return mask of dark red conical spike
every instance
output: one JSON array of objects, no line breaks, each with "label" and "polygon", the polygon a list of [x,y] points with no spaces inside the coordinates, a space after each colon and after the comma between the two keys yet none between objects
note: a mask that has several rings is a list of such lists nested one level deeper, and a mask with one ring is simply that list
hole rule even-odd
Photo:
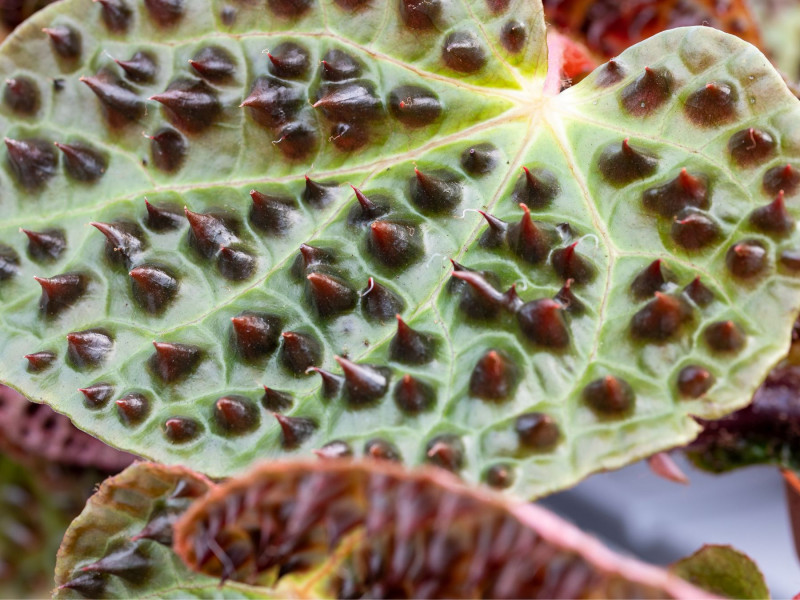
[{"label": "dark red conical spike", "polygon": [[474,292],[482,298],[487,303],[492,305],[497,308],[509,308],[506,296],[497,290],[479,273],[474,271],[460,270],[455,270],[455,262],[452,277],[458,280],[465,281]]},{"label": "dark red conical spike", "polygon": [[386,287],[376,282],[371,276],[368,280],[366,289],[361,294],[361,305],[365,316],[369,319],[381,322],[387,321],[397,314],[403,311],[405,304],[404,300],[397,294]]},{"label": "dark red conical spike", "polygon": [[643,117],[655,112],[672,97],[673,78],[671,72],[666,69],[653,69],[645,66],[644,72],[622,89],[621,96],[622,103],[627,112],[634,116]]},{"label": "dark red conical spike", "polygon": [[256,122],[268,128],[274,128],[279,127],[292,119],[307,102],[305,95],[301,93],[300,88],[287,82],[261,76],[255,80],[248,95],[240,105],[248,109],[249,113]]},{"label": "dark red conical spike", "polygon": [[113,349],[114,342],[109,332],[102,329],[92,329],[68,333],[66,337],[67,341],[67,357],[70,363],[79,370],[83,370],[97,367],[104,361]]},{"label": "dark red conical spike", "polygon": [[617,60],[611,58],[604,66],[597,70],[598,74],[595,80],[596,85],[601,88],[609,87],[619,82],[625,77],[626,73],[625,69],[620,64]]},{"label": "dark red conical spike", "polygon": [[145,5],[152,19],[161,27],[169,27],[175,25],[182,17],[185,11],[185,4],[186,0],[145,0]]},{"label": "dark red conical spike", "polygon": [[33,277],[41,286],[42,292],[39,303],[40,311],[48,316],[55,316],[70,307],[83,296],[87,289],[89,280],[86,275],[79,273],[67,273],[47,278]]},{"label": "dark red conical spike", "polygon": [[730,272],[735,276],[742,279],[748,279],[756,277],[762,274],[766,269],[768,265],[768,258],[766,249],[763,243],[759,240],[743,240],[731,246],[726,255],[726,264]]},{"label": "dark red conical spike", "polygon": [[736,104],[738,96],[735,88],[723,82],[711,82],[688,96],[684,104],[684,112],[693,123],[702,127],[714,127],[728,122],[735,118],[737,113]]},{"label": "dark red conical spike", "polygon": [[76,576],[65,583],[57,587],[58,590],[64,589],[73,590],[78,593],[87,598],[99,598],[107,595],[106,589],[109,578],[98,572],[90,572]]},{"label": "dark red conical spike", "polygon": [[364,222],[370,221],[381,216],[387,212],[387,208],[377,204],[371,200],[360,190],[354,186],[351,185],[360,207],[360,217],[359,221]]},{"label": "dark red conical spike", "polygon": [[28,237],[28,250],[30,257],[39,262],[49,262],[57,260],[67,248],[65,233],[59,229],[50,229],[38,232],[25,229],[20,229]]},{"label": "dark red conical spike", "polygon": [[323,398],[329,399],[338,395],[344,383],[344,379],[342,376],[334,374],[328,371],[315,366],[313,366],[308,368],[307,372],[319,374],[322,382],[322,394]]},{"label": "dark red conical spike", "polygon": [[435,437],[426,444],[426,457],[428,462],[439,467],[456,473],[464,467],[465,451],[463,443],[458,436],[450,434],[444,434]]},{"label": "dark red conical spike", "polygon": [[335,277],[322,273],[312,272],[306,276],[311,303],[319,315],[325,317],[351,311],[356,305],[358,301],[358,294],[345,282]]},{"label": "dark red conical spike", "polygon": [[741,167],[747,168],[755,166],[767,160],[775,153],[776,143],[772,135],[765,131],[751,127],[746,129],[740,130],[731,137],[728,143],[728,150],[733,160]]},{"label": "dark red conical spike", "polygon": [[711,349],[718,352],[727,353],[732,353],[737,352],[743,348],[746,342],[746,336],[742,329],[733,321],[730,320],[713,323],[706,328],[703,333],[706,342]]},{"label": "dark red conical spike", "polygon": [[132,81],[138,83],[153,83],[157,72],[157,68],[155,60],[150,53],[138,51],[128,60],[123,60],[115,59],[115,61],[123,70],[127,78]]},{"label": "dark red conical spike", "polygon": [[793,195],[800,186],[800,171],[789,164],[782,166],[778,166],[771,168],[765,172],[762,183],[764,191],[772,196],[777,195],[780,191],[784,191],[786,195]]},{"label": "dark red conical spike", "polygon": [[657,259],[651,263],[635,277],[631,284],[630,291],[636,299],[646,299],[652,297],[656,291],[662,291],[666,285],[667,280],[661,259]]},{"label": "dark red conical spike", "polygon": [[190,244],[202,255],[209,258],[217,254],[221,246],[228,246],[238,241],[236,233],[223,218],[209,213],[195,213],[184,207],[185,214],[190,226]]},{"label": "dark red conical spike", "polygon": [[655,297],[636,313],[631,320],[631,332],[635,338],[651,341],[662,341],[672,338],[680,329],[682,324],[691,317],[691,308],[680,298],[655,291]]},{"label": "dark red conical spike", "polygon": [[383,220],[375,220],[370,226],[367,247],[370,255],[387,267],[405,267],[419,259],[423,253],[422,234],[418,228],[407,224]]},{"label": "dark red conical spike", "polygon": [[519,178],[512,194],[512,201],[517,204],[524,204],[533,211],[548,207],[560,192],[560,186],[554,174],[550,171],[542,167],[538,167],[531,169],[523,165],[523,174]]},{"label": "dark red conical spike", "polygon": [[151,203],[145,198],[145,204],[147,215],[145,223],[148,228],[155,231],[167,231],[177,229],[184,224],[184,216],[177,207],[165,205],[158,206]]},{"label": "dark red conical spike", "polygon": [[166,127],[160,129],[152,136],[145,135],[151,142],[150,147],[154,165],[163,172],[173,172],[177,170],[182,166],[188,150],[188,146],[184,137],[172,128]]},{"label": "dark red conical spike", "polygon": [[293,79],[302,77],[307,73],[310,66],[310,57],[308,51],[302,46],[293,42],[283,42],[267,53],[270,62],[269,67],[270,72],[275,75],[282,78]]},{"label": "dark red conical spike", "polygon": [[173,417],[166,420],[163,427],[165,437],[173,444],[179,444],[186,443],[195,439],[201,433],[201,426],[196,420],[188,417]]},{"label": "dark red conical spike", "polygon": [[322,362],[322,347],[320,343],[310,335],[297,332],[288,331],[281,334],[283,341],[280,351],[280,359],[284,366],[296,375],[303,375],[307,373],[309,368],[317,365]]},{"label": "dark red conical spike", "polygon": [[5,138],[10,166],[17,182],[24,187],[34,189],[42,186],[55,174],[57,163],[57,156],[52,144],[42,140],[34,139],[17,140]]},{"label": "dark red conical spike", "polygon": [[436,121],[442,113],[442,105],[436,94],[429,89],[414,85],[402,85],[392,89],[389,95],[388,108],[393,117],[406,127],[414,128],[428,125]]},{"label": "dark red conical spike", "polygon": [[163,268],[153,265],[144,264],[132,269],[129,273],[132,283],[133,297],[138,306],[151,314],[159,314],[175,299],[179,286],[177,278]]},{"label": "dark red conical spike", "polygon": [[536,412],[529,412],[518,416],[515,421],[514,429],[520,446],[526,449],[531,450],[539,451],[552,449],[561,437],[560,429],[554,419],[548,415]]},{"label": "dark red conical spike", "polygon": [[294,403],[292,396],[286,392],[275,390],[265,385],[263,386],[264,392],[261,402],[263,407],[267,410],[274,413],[281,413],[291,409]]},{"label": "dark red conical spike", "polygon": [[299,255],[295,267],[295,275],[302,278],[320,266],[329,266],[337,262],[334,254],[328,250],[307,244],[302,243],[299,248]]},{"label": "dark red conical spike", "polygon": [[90,183],[96,181],[105,174],[108,163],[106,157],[99,152],[85,145],[79,144],[62,144],[55,141],[55,146],[64,154],[66,171],[71,178],[78,181]]},{"label": "dark red conical spike", "polygon": [[355,363],[343,357],[335,356],[335,359],[342,369],[344,374],[344,390],[347,400],[353,405],[359,406],[372,403],[385,395],[388,389],[390,371],[383,367],[378,367],[371,365],[364,365]]},{"label": "dark red conical spike", "polygon": [[321,61],[321,73],[322,79],[329,81],[342,81],[359,77],[361,76],[363,70],[362,65],[355,57],[348,53],[338,49],[331,49],[326,53]]},{"label": "dark red conical spike", "polygon": [[424,173],[415,167],[415,176],[410,179],[410,193],[412,201],[419,210],[426,214],[444,214],[452,212],[462,201],[463,191],[455,175],[447,171],[440,171]]},{"label": "dark red conical spike", "polygon": [[144,115],[146,108],[144,101],[133,91],[109,74],[101,71],[96,77],[80,77],[80,81],[88,86],[97,97],[106,110],[109,120],[113,126],[119,126],[127,122],[140,120]]},{"label": "dark red conical spike", "polygon": [[395,445],[388,441],[382,438],[374,438],[366,441],[364,448],[364,456],[376,460],[385,460],[398,462],[402,459],[399,451]]},{"label": "dark red conical spike", "polygon": [[217,46],[208,46],[203,48],[198,52],[194,56],[189,62],[193,70],[197,72],[203,78],[213,82],[223,82],[229,79],[234,75],[236,67],[234,59],[228,51],[221,47]]},{"label": "dark red conical spike", "polygon": [[260,420],[258,407],[246,397],[235,395],[220,397],[214,404],[214,421],[217,428],[226,434],[239,435],[247,433],[257,428]]},{"label": "dark red conical spike", "polygon": [[179,79],[172,82],[164,92],[154,95],[149,99],[160,103],[165,107],[172,122],[177,127],[191,133],[201,132],[214,124],[222,111],[222,106],[215,90],[202,80]]},{"label": "dark red conical spike", "polygon": [[174,383],[188,376],[196,369],[203,357],[203,352],[199,347],[186,344],[153,341],[155,352],[148,360],[147,365],[152,374],[165,383]]},{"label": "dark red conical spike", "polygon": [[115,401],[118,415],[123,424],[130,426],[134,426],[144,421],[150,410],[150,402],[144,394],[135,392],[130,393]]},{"label": "dark red conical spike", "polygon": [[683,368],[679,373],[677,383],[679,392],[685,397],[696,398],[700,397],[706,393],[713,385],[715,381],[714,376],[705,368],[694,365],[690,365]]},{"label": "dark red conical spike", "polygon": [[304,203],[316,209],[322,209],[335,200],[335,194],[333,190],[333,185],[320,183],[313,180],[307,175],[305,177],[305,187],[302,195],[302,199]]},{"label": "dark red conical spike", "polygon": [[658,159],[649,152],[632,147],[626,137],[620,145],[613,143],[604,149],[598,160],[598,169],[605,180],[612,185],[619,187],[626,185],[634,181],[648,177],[657,171]]},{"label": "dark red conical spike", "polygon": [[684,288],[684,293],[698,306],[702,308],[710,304],[714,299],[714,294],[703,284],[699,275]]},{"label": "dark red conical spike", "polygon": [[281,428],[281,444],[284,449],[294,449],[300,446],[312,436],[318,427],[317,423],[314,419],[301,417],[292,417],[283,415],[279,413],[272,413]]},{"label": "dark red conical spike", "polygon": [[255,257],[245,250],[237,248],[233,248],[225,246],[221,246],[217,258],[217,264],[218,270],[223,277],[230,281],[244,281],[248,279],[255,273],[257,265]]},{"label": "dark red conical spike", "polygon": [[392,360],[406,364],[418,365],[425,364],[433,360],[436,349],[436,339],[430,334],[413,330],[397,313],[397,332],[390,342],[389,355]]},{"label": "dark red conical spike", "polygon": [[512,361],[498,350],[489,350],[479,360],[473,370],[470,380],[470,394],[485,400],[500,401],[508,399],[511,395],[518,381],[518,369]]},{"label": "dark red conical spike", "polygon": [[50,351],[42,351],[25,355],[23,356],[28,362],[28,372],[37,373],[43,371],[52,365],[56,358],[56,354]]},{"label": "dark red conical spike", "polygon": [[144,235],[139,226],[132,222],[123,221],[108,223],[99,223],[95,222],[89,223],[99,230],[106,238],[105,252],[107,257],[112,264],[120,264],[128,268],[138,257],[145,248]]},{"label": "dark red conical spike", "polygon": [[11,110],[21,115],[32,116],[39,110],[41,103],[41,96],[37,84],[30,78],[23,76],[16,77],[7,79],[3,95],[3,101]]},{"label": "dark red conical spike", "polygon": [[43,32],[47,34],[50,39],[51,44],[56,54],[64,59],[70,60],[78,58],[81,53],[81,37],[79,33],[71,27],[64,25],[57,25],[47,28],[43,28]]},{"label": "dark red conical spike", "polygon": [[756,209],[750,214],[750,223],[757,229],[764,232],[779,235],[784,235],[794,230],[795,226],[795,220],[789,213],[786,207],[783,190],[782,189],[771,203]]},{"label": "dark red conical spike", "polygon": [[576,241],[565,248],[555,250],[551,256],[551,262],[556,273],[564,280],[571,279],[577,284],[584,284],[590,282],[594,277],[596,273],[595,269],[591,262],[575,250],[579,242]]},{"label": "dark red conical spike", "polygon": [[682,247],[688,250],[695,250],[703,248],[719,240],[721,232],[717,223],[707,214],[689,208],[680,212],[673,223],[670,234],[673,240]]},{"label": "dark red conical spike", "polygon": [[436,398],[435,390],[428,384],[406,373],[398,382],[395,386],[393,394],[394,400],[397,406],[402,412],[412,415],[429,410],[435,404]]},{"label": "dark red conical spike", "polygon": [[311,106],[320,110],[329,121],[348,123],[363,123],[379,118],[383,113],[383,105],[375,90],[374,85],[368,81],[357,80],[338,84],[334,86],[326,85],[321,89],[322,97]]},{"label": "dark red conical spike", "polygon": [[521,330],[526,337],[535,343],[546,347],[558,349],[568,347],[570,340],[569,331],[564,316],[564,306],[555,300],[545,298],[525,303],[517,313],[517,320]]},{"label": "dark red conical spike", "polygon": [[317,129],[313,126],[302,121],[298,121],[289,123],[282,127],[279,133],[280,137],[272,142],[275,147],[287,158],[293,160],[298,160],[306,158],[313,153],[318,143],[318,138]]},{"label": "dark red conical spike", "polygon": [[132,13],[125,0],[92,0],[101,4],[102,10],[102,16],[104,23],[109,30],[115,33],[125,33],[131,24]]},{"label": "dark red conical spike", "polygon": [[252,204],[249,215],[250,222],[260,230],[266,233],[279,236],[285,235],[291,229],[298,217],[296,205],[292,198],[267,194],[253,189],[250,193]]},{"label": "dark red conical spike", "polygon": [[666,217],[674,217],[683,210],[689,208],[695,208],[705,210],[709,208],[710,204],[706,177],[690,174],[684,167],[674,179],[658,187],[650,188],[643,193],[643,203],[646,208]]},{"label": "dark red conical spike", "polygon": [[486,248],[497,248],[503,245],[508,227],[506,222],[484,211],[477,211],[483,216],[489,226],[480,238],[480,245]]},{"label": "dark red conical spike", "polygon": [[558,302],[562,305],[563,309],[572,314],[579,316],[585,312],[585,307],[581,301],[577,298],[572,290],[573,279],[567,279],[567,280],[559,291],[554,297],[554,300]]},{"label": "dark red conical spike", "polygon": [[544,260],[549,252],[553,240],[545,231],[532,220],[528,206],[520,202],[523,214],[519,222],[509,227],[507,234],[507,241],[513,253],[527,262],[537,264]]},{"label": "dark red conical spike", "polygon": [[620,417],[627,413],[633,408],[635,401],[635,394],[632,388],[625,380],[612,375],[608,375],[590,382],[583,390],[582,395],[584,402],[601,417],[611,418]]},{"label": "dark red conical spike", "polygon": [[104,407],[110,400],[114,394],[115,389],[113,385],[106,383],[97,383],[85,388],[80,388],[78,391],[82,393],[84,397],[84,403],[88,408],[97,409]]},{"label": "dark red conical spike", "polygon": [[500,33],[500,41],[507,52],[514,54],[520,53],[523,49],[528,38],[528,31],[526,25],[520,21],[515,19],[507,20],[503,26]]},{"label": "dark red conical spike", "polygon": [[282,320],[277,316],[264,313],[244,312],[231,318],[233,333],[233,342],[236,352],[243,360],[251,362],[260,360],[268,356],[277,349],[279,343]]}]

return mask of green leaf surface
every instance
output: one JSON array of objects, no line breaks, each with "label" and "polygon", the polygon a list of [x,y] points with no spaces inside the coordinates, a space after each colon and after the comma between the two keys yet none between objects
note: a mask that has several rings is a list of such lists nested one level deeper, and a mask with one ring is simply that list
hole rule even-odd
[{"label": "green leaf surface", "polygon": [[[36,15],[0,48],[0,70],[17,85],[4,91],[0,126],[10,141],[0,177],[2,263],[0,379],[67,414],[83,429],[136,454],[168,463],[182,462],[211,475],[228,475],[261,458],[308,453],[338,439],[326,452],[400,457],[406,463],[432,462],[529,498],[571,485],[584,476],[692,440],[698,429],[690,414],[713,419],[744,405],[769,368],[785,353],[799,298],[795,195],[800,137],[798,104],[758,50],[732,37],[704,28],[669,31],[635,47],[576,86],[556,96],[546,94],[546,49],[540,3],[450,0],[377,4],[350,0],[247,3],[65,0]],[[497,217],[492,234],[479,209]],[[365,194],[364,207],[348,183]]]},{"label": "green leaf surface", "polygon": [[726,597],[753,600],[768,599],[770,595],[765,580],[756,563],[745,554],[730,546],[722,545],[705,545],[692,555],[673,564],[671,570],[676,574],[693,584],[714,594]]},{"label": "green leaf surface", "polygon": [[81,513],[71,524],[59,549],[56,567],[56,589],[52,597],[59,599],[95,597],[110,598],[265,598],[265,591],[234,583],[220,588],[219,580],[191,572],[171,550],[172,523],[198,497],[202,496],[212,484],[201,476],[186,469],[147,463],[136,463],[118,475],[104,481]]}]

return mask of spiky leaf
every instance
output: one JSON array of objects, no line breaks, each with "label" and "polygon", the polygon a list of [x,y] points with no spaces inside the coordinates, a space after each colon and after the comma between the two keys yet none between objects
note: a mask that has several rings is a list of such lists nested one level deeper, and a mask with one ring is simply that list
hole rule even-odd
[{"label": "spiky leaf", "polygon": [[147,463],[136,463],[120,474],[104,481],[83,511],[71,524],[59,549],[55,580],[57,587],[53,598],[126,598],[135,597],[184,598],[189,597],[264,598],[264,592],[233,583],[220,590],[218,580],[192,573],[171,550],[173,523],[195,499],[205,494],[212,484],[202,476],[186,469]]},{"label": "spiky leaf", "polygon": [[798,299],[798,237],[793,228],[800,134],[797,103],[761,54],[737,38],[704,28],[670,31],[630,50],[577,86],[555,97],[558,74],[546,79],[544,26],[538,2],[281,2],[249,4],[67,0],[41,12],[2,46],[0,67],[10,78],[28,78],[39,101],[32,115],[3,106],[2,127],[9,139],[2,178],[2,348],[0,378],[65,412],[86,430],[137,454],[168,462],[182,461],[213,475],[227,475],[259,458],[310,452],[338,439],[330,453],[350,451],[446,466],[472,480],[489,479],[528,498],[569,485],[581,477],[690,440],[698,429],[690,415],[714,418],[741,406],[785,348]]},{"label": "spiky leaf", "polygon": [[[175,524],[175,550],[191,567],[204,573],[238,581],[282,586],[286,596],[355,598],[422,597],[472,598],[481,597],[537,598],[542,597],[700,597],[704,594],[661,569],[617,556],[558,517],[534,505],[510,502],[503,496],[467,487],[441,469],[409,471],[385,461],[353,461],[332,460],[317,462],[286,462],[261,465],[245,475],[226,482],[192,505]],[[290,593],[294,586],[303,592]]]}]

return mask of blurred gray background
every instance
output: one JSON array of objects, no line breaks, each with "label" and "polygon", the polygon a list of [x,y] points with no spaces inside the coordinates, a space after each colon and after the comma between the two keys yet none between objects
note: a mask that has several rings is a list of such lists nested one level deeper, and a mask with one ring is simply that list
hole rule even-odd
[{"label": "blurred gray background", "polygon": [[616,550],[636,556],[648,562],[665,565],[690,554],[706,543],[731,544],[754,559],[764,574],[774,599],[791,598],[800,592],[800,564],[795,553],[786,507],[783,479],[775,467],[752,467],[722,475],[712,475],[696,470],[681,455],[674,453],[673,458],[690,478],[689,486],[667,481],[653,474],[643,461],[620,470],[592,476],[572,489],[548,497],[538,502],[601,539]]}]

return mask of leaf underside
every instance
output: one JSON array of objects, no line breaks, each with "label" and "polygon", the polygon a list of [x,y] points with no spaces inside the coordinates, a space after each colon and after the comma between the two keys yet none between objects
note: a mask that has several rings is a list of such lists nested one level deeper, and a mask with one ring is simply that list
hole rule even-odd
[{"label": "leaf underside", "polygon": [[[646,41],[559,96],[546,95],[544,26],[539,2],[466,1],[367,3],[353,0],[253,3],[66,0],[39,13],[1,46],[0,69],[9,80],[0,112],[8,149],[0,172],[1,380],[68,415],[78,426],[120,448],[167,463],[181,462],[213,476],[230,475],[258,459],[323,450],[329,455],[361,454],[438,465],[530,498],[570,485],[587,474],[690,441],[698,430],[690,414],[713,419],[744,405],[769,368],[785,353],[800,296],[798,242],[794,224],[800,143],[798,105],[761,53],[736,38],[705,28],[674,30]],[[501,220],[488,226],[479,209]]]},{"label": "leaf underside", "polygon": [[704,597],[704,593],[664,570],[615,555],[585,534],[539,507],[511,502],[504,497],[468,488],[440,469],[410,471],[384,461],[287,461],[262,465],[217,487],[185,468],[141,462],[103,483],[65,535],[57,565],[55,598],[117,597],[322,598],[337,597],[609,597]]}]

